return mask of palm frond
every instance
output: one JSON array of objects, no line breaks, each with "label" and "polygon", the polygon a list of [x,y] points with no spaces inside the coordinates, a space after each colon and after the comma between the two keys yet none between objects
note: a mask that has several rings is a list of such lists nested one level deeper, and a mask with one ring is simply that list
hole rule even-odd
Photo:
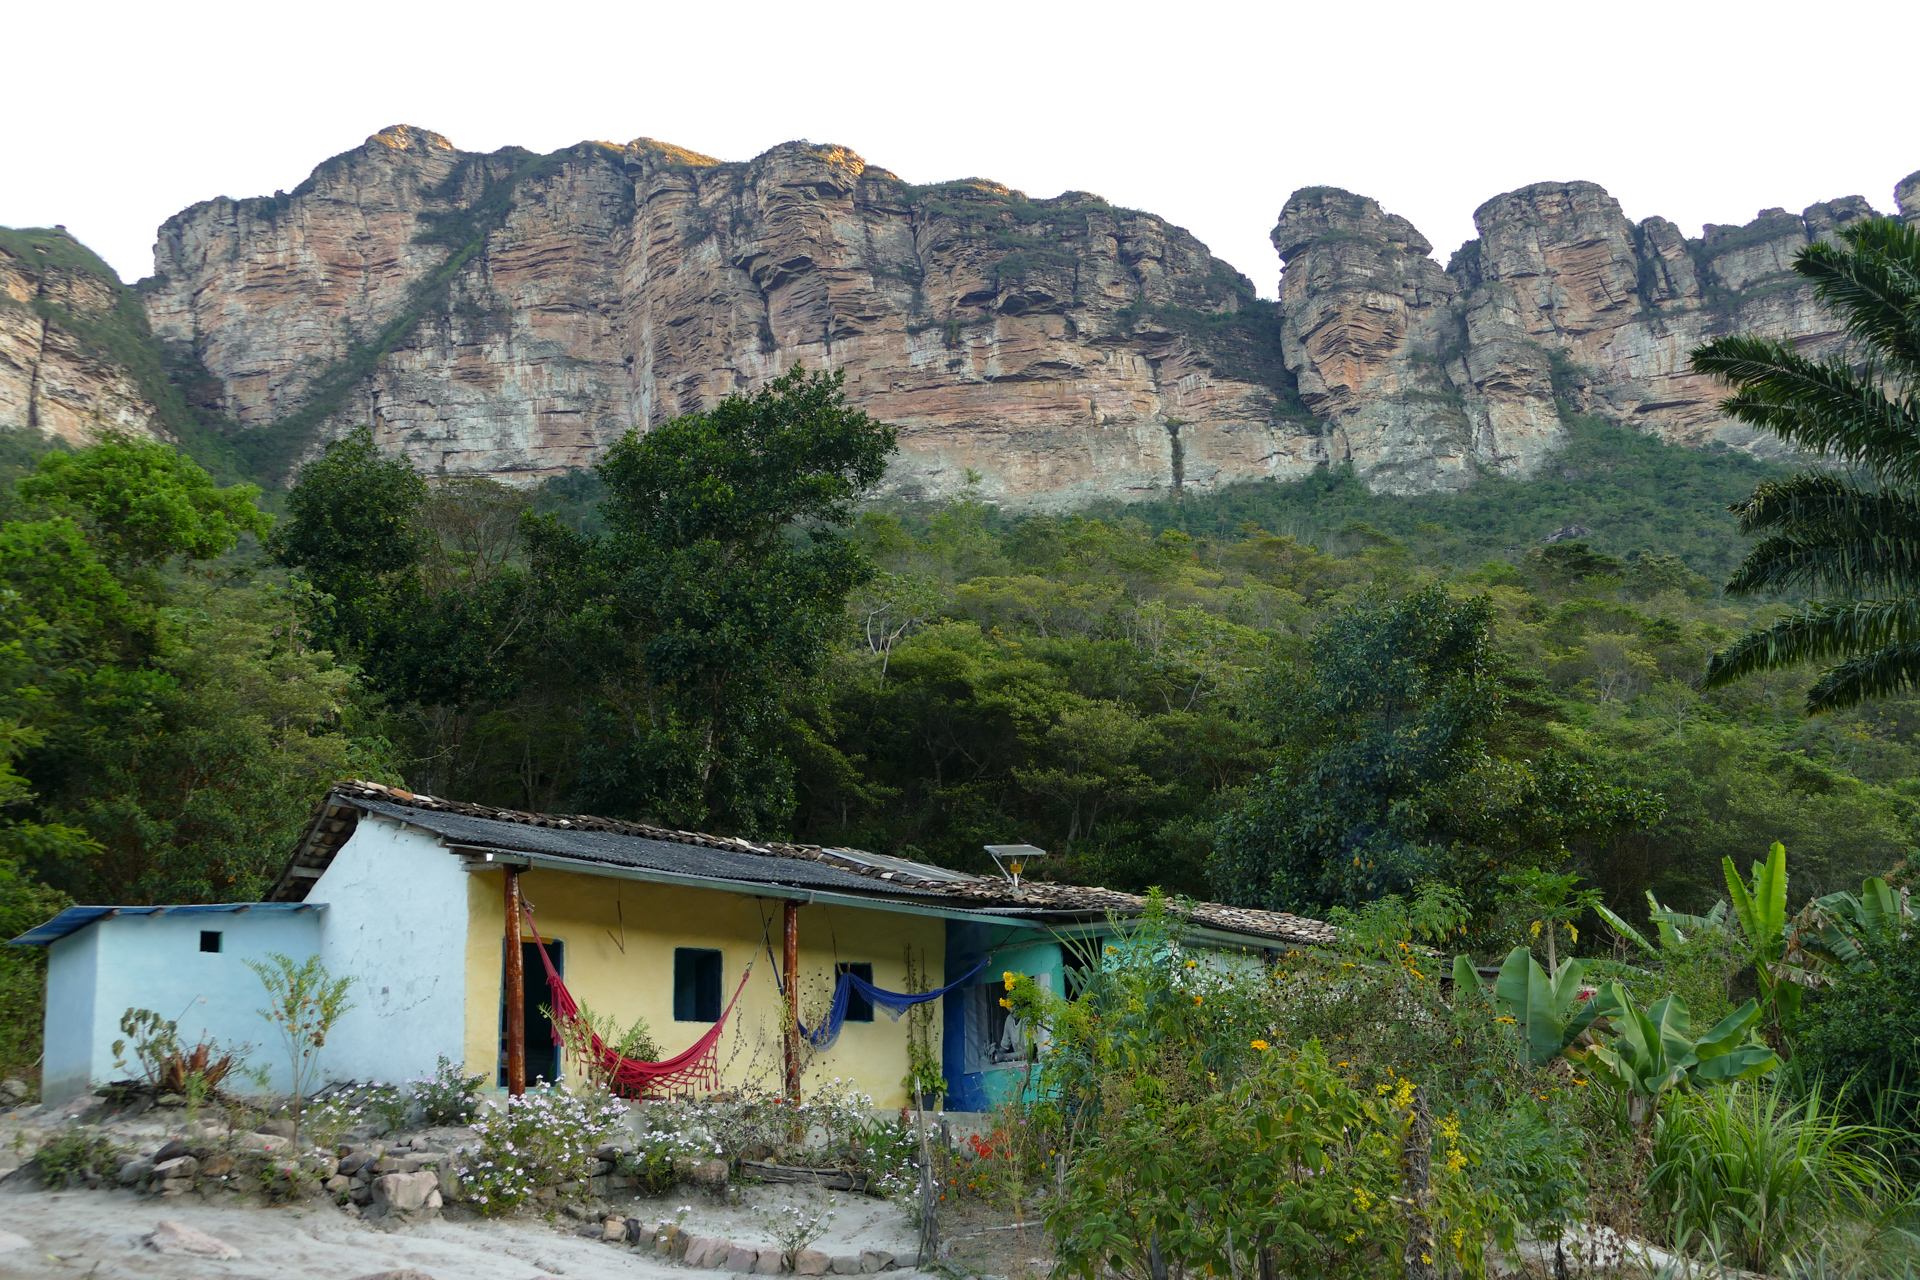
[{"label": "palm frond", "polygon": [[1920,590],[1920,503],[1898,492],[1865,490],[1841,477],[1826,473],[1803,473],[1787,480],[1762,482],[1747,500],[1733,506],[1743,534],[1780,531],[1754,546],[1727,584],[1728,593],[1744,594],[1801,588],[1827,593],[1872,596]]},{"label": "palm frond", "polygon": [[1839,358],[1814,361],[1785,344],[1747,334],[1714,339],[1691,352],[1694,369],[1723,379],[1737,390],[1719,406],[1729,417],[1770,432],[1806,450],[1870,468],[1882,481],[1899,487],[1920,487],[1920,408],[1911,397],[1891,400],[1880,387],[1874,367],[1859,372]]},{"label": "palm frond", "polygon": [[1814,282],[1819,300],[1846,319],[1848,334],[1909,380],[1920,373],[1920,228],[1891,219],[1869,219],[1843,229],[1840,244],[1817,242],[1797,255],[1793,270]]},{"label": "palm frond", "polygon": [[1715,689],[1754,672],[1790,667],[1805,662],[1821,662],[1913,644],[1920,636],[1920,598],[1818,602],[1764,629],[1749,633],[1710,660],[1704,684]]},{"label": "palm frond", "polygon": [[1920,685],[1920,644],[1909,643],[1889,646],[1851,658],[1827,670],[1808,691],[1806,704],[1809,715],[1851,707],[1866,698],[1893,696],[1909,692]]}]

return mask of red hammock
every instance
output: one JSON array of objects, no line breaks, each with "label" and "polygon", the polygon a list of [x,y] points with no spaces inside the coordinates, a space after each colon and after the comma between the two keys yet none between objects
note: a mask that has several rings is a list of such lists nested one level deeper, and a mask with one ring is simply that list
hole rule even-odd
[{"label": "red hammock", "polygon": [[[713,1027],[684,1052],[660,1062],[649,1062],[623,1057],[588,1026],[586,1030],[593,1053],[615,1092],[634,1098],[692,1092],[697,1086],[718,1089],[717,1043],[727,1019],[751,975],[751,962],[731,999]],[[563,1043],[562,1027],[580,1021],[580,1009],[555,968],[538,933],[530,907],[524,911],[547,974],[552,995],[553,1039],[557,1046]]]}]

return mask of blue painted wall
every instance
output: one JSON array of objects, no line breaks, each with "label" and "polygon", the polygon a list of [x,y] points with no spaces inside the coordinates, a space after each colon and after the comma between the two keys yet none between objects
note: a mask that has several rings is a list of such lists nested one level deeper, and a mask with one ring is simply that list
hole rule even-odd
[{"label": "blue painted wall", "polygon": [[[1039,978],[1045,975],[1053,991],[1064,992],[1064,970],[1060,944],[1048,935],[1031,930],[949,920],[947,926],[946,974],[958,976],[974,968],[984,958],[990,961],[971,986],[992,986],[989,998],[997,1001],[1003,991],[1003,973],[1010,971]],[[967,1014],[968,996],[963,988],[943,998],[942,1062],[948,1089],[944,1108],[955,1111],[987,1111],[1019,1092],[1029,1073],[1015,1066],[974,1072],[966,1071]]]},{"label": "blue painted wall", "polygon": [[[248,1065],[269,1067],[274,1092],[291,1088],[287,1050],[274,1029],[256,1012],[267,1003],[261,979],[244,963],[277,951],[300,962],[318,950],[324,908],[306,912],[212,913],[119,916],[101,920],[51,944],[42,1089],[47,1101],[61,1100],[84,1092],[92,1083],[138,1077],[139,1069],[129,1052],[126,1068],[115,1069],[112,1042],[124,1038],[118,1023],[128,1008],[147,1008],[178,1022],[180,1038],[190,1047],[204,1037],[252,1047]],[[202,930],[221,933],[221,950],[215,954],[200,950]],[[248,1082],[235,1078],[226,1087],[244,1090]]]}]

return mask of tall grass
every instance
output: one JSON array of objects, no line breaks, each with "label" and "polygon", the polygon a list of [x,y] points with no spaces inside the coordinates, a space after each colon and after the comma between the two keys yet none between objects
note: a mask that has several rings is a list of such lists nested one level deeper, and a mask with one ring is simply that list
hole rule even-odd
[{"label": "tall grass", "polygon": [[1797,1100],[1776,1086],[1740,1084],[1673,1101],[1657,1133],[1648,1190],[1677,1250],[1768,1275],[1904,1275],[1915,1261],[1910,1196],[1882,1152],[1890,1135],[1876,1126],[1847,1122],[1816,1084]]}]

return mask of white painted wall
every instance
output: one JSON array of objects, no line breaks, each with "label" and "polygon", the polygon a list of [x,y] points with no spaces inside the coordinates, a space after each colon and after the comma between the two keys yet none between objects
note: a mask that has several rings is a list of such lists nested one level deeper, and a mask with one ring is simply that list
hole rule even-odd
[{"label": "white painted wall", "polygon": [[430,1076],[440,1053],[459,1063],[463,1060],[466,1011],[467,871],[432,836],[383,817],[363,815],[356,830],[306,896],[310,901],[327,903],[319,950],[331,974],[355,979],[348,995],[353,1006],[336,1026],[324,1051],[323,1073],[327,1078],[396,1083]]},{"label": "white painted wall", "polygon": [[[95,1084],[138,1076],[138,1066],[129,1055],[126,1068],[115,1069],[112,1043],[123,1036],[118,1023],[128,1008],[148,1008],[178,1023],[180,1036],[189,1046],[206,1037],[229,1044],[253,1046],[249,1065],[274,1067],[270,1085],[278,1091],[289,1087],[290,1074],[277,1033],[257,1013],[266,1003],[264,986],[245,962],[277,951],[300,961],[317,951],[325,909],[303,912],[237,912],[118,916],[98,921],[50,945],[43,1097],[51,1101],[75,1096]],[[200,951],[202,930],[222,933],[222,950],[216,954]],[[228,1087],[245,1090],[248,1082],[233,1080]]]}]

